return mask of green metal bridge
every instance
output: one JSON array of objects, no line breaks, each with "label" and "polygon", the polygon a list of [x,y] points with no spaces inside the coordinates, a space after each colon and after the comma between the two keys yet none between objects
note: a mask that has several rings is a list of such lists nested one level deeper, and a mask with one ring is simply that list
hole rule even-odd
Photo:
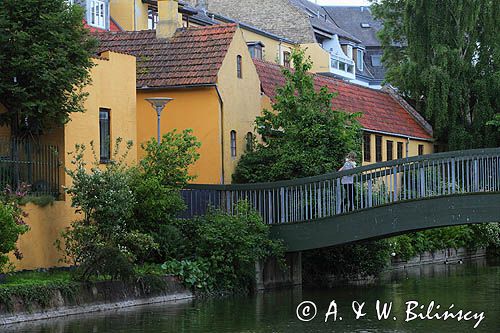
[{"label": "green metal bridge", "polygon": [[210,207],[219,208],[231,214],[236,213],[236,203],[242,200],[248,201],[261,215],[265,223],[270,224],[272,237],[283,239],[289,252],[299,251],[385,237],[438,227],[477,223],[500,222],[500,148],[494,148],[433,154],[373,164],[345,171],[332,173],[314,177],[270,183],[225,185],[189,185],[182,193],[188,208],[183,217],[190,217],[206,214]]}]

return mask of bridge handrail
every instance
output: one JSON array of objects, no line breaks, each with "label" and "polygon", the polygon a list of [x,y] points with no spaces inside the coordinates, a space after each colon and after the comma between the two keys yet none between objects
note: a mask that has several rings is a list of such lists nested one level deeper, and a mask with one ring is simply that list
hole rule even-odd
[{"label": "bridge handrail", "polygon": [[500,148],[487,148],[483,149],[476,149],[461,151],[444,152],[411,157],[389,161],[381,162],[355,168],[350,170],[338,171],[317,176],[272,182],[244,184],[229,184],[225,185],[213,184],[190,184],[184,187],[187,190],[201,190],[224,191],[252,190],[275,189],[283,187],[303,185],[313,183],[340,178],[348,176],[358,175],[368,171],[414,163],[417,162],[443,160],[443,159],[467,157],[480,157],[500,155]]}]

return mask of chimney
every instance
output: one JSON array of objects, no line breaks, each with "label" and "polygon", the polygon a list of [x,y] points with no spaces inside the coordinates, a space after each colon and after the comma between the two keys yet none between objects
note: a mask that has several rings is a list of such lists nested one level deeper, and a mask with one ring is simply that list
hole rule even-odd
[{"label": "chimney", "polygon": [[178,8],[178,0],[158,0],[158,22],[156,28],[156,34],[157,38],[161,38],[166,39],[172,37],[176,31],[178,27],[180,27],[179,21]]},{"label": "chimney", "polygon": [[206,11],[208,11],[208,0],[196,0],[196,8]]}]

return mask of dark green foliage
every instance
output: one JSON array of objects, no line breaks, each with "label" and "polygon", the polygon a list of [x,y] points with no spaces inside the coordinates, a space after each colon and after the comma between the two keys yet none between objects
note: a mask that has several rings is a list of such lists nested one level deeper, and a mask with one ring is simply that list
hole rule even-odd
[{"label": "dark green foliage", "polygon": [[73,112],[83,112],[82,102],[86,95],[81,90],[90,80],[89,71],[93,64],[91,57],[96,46],[96,41],[92,39],[83,25],[83,9],[79,6],[68,6],[65,0],[28,0],[24,1],[12,0],[1,0],[0,5],[0,101],[9,111],[0,117],[0,124],[10,126],[14,136],[22,136],[29,133],[34,135],[41,134],[43,130],[66,123]]},{"label": "dark green foliage", "polygon": [[387,264],[389,259],[390,249],[389,243],[384,239],[379,241],[368,242],[357,244],[351,244],[303,252],[303,260],[304,278],[307,283],[318,284],[324,284],[328,282],[328,278],[332,276],[339,280],[360,278],[368,276],[376,276],[384,269]]},{"label": "dark green foliage", "polygon": [[237,204],[237,214],[233,216],[223,212],[214,211],[205,216],[190,220],[181,220],[177,221],[178,228],[182,233],[186,242],[185,246],[179,249],[175,259],[166,262],[164,266],[168,272],[180,276],[188,286],[208,291],[219,290],[241,290],[248,289],[253,283],[255,275],[255,262],[272,256],[282,258],[283,250],[281,242],[269,240],[269,226],[264,224],[260,215],[244,202]]},{"label": "dark green foliage", "polygon": [[428,251],[431,252],[451,248],[461,248],[474,249],[490,247],[496,248],[500,247],[500,227],[498,223],[490,224],[468,225],[463,226],[433,229],[404,235],[389,239],[388,241],[391,247],[391,252],[401,258],[406,260],[421,253]]},{"label": "dark green foliage", "polygon": [[20,202],[27,193],[27,187],[24,186],[14,193],[9,187],[6,188],[0,201],[0,273],[1,273],[12,268],[7,255],[12,250],[18,259],[22,259],[22,255],[17,249],[16,244],[20,236],[28,231],[29,227],[25,223],[23,218],[27,216],[22,210],[20,206]]},{"label": "dark green foliage", "polygon": [[133,194],[138,199],[134,206],[133,217],[130,227],[152,236],[160,248],[156,259],[161,262],[171,255],[180,242],[180,232],[171,224],[179,212],[185,210],[185,204],[180,194],[180,190],[194,177],[189,175],[188,169],[199,157],[197,150],[201,145],[192,134],[192,130],[185,130],[179,134],[175,131],[167,133],[163,136],[160,146],[154,138],[142,146],[146,154],[139,163],[138,167],[133,170],[130,185]]},{"label": "dark green foliage", "polygon": [[495,147],[500,145],[500,133],[493,131],[485,124],[500,112],[500,35],[497,30],[500,25],[500,2],[495,0],[460,0],[438,1],[406,0],[384,0],[372,6],[375,16],[384,21],[384,26],[379,35],[384,49],[383,61],[387,69],[386,81],[397,87],[400,91],[432,125],[437,139],[451,150],[487,147]]},{"label": "dark green foliage", "polygon": [[295,71],[283,70],[286,81],[285,85],[277,89],[276,103],[273,103],[273,111],[265,110],[262,116],[257,118],[256,123],[257,132],[264,138],[264,144],[257,144],[254,150],[243,155],[233,176],[233,183],[250,183],[283,180],[317,175],[335,171],[342,166],[343,158],[351,151],[359,151],[361,146],[360,141],[361,128],[357,120],[358,114],[350,114],[345,112],[332,110],[331,100],[335,96],[324,87],[319,90],[315,89],[313,78],[308,72],[312,67],[310,60],[305,58],[304,51],[296,50],[292,55]]}]

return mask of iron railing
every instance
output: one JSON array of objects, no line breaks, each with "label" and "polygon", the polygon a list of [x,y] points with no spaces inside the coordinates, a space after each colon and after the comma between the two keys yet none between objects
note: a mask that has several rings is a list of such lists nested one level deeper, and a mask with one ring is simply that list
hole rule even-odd
[{"label": "iron railing", "polygon": [[54,145],[42,144],[30,141],[18,140],[0,140],[0,190],[3,190],[8,184],[14,191],[23,183],[30,186],[30,195],[42,196],[43,195],[51,195],[56,198],[59,197],[61,191],[60,180],[60,172],[58,156],[58,147]]},{"label": "iron railing", "polygon": [[[257,210],[268,224],[297,222],[314,220],[397,202],[422,199],[440,196],[500,191],[500,148],[484,149],[442,153],[420,156],[368,165],[353,169],[314,177],[272,183],[223,185],[190,185],[181,192],[188,208],[182,217],[190,217],[206,214],[210,206],[235,214],[238,201],[246,200]],[[345,176],[352,177],[352,187],[343,184],[347,179],[342,180]]]}]

